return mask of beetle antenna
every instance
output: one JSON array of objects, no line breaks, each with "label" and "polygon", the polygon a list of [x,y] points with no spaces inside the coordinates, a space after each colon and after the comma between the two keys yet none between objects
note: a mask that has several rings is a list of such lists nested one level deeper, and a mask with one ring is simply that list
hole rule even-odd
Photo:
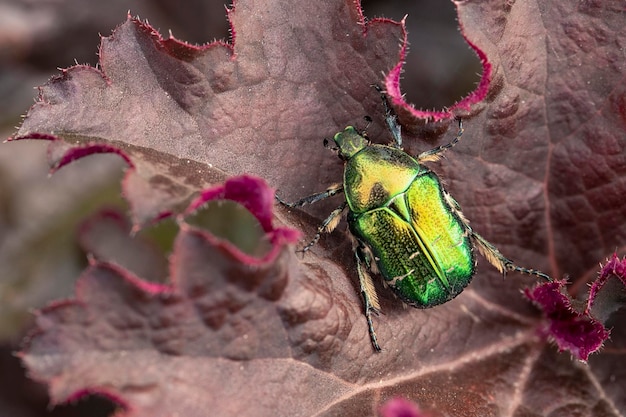
[{"label": "beetle antenna", "polygon": [[372,143],[367,133],[367,132],[364,131],[359,133],[363,138],[367,140],[367,144],[368,146]]},{"label": "beetle antenna", "polygon": [[332,146],[332,147],[328,144],[330,144],[330,139],[326,138],[324,138],[323,141],[323,145],[324,147],[333,151],[338,151],[339,148],[335,146]]},{"label": "beetle antenna", "polygon": [[366,115],[363,117],[366,123],[366,125],[363,130],[365,131],[363,132],[367,131],[367,130],[371,124],[373,120],[369,115]]}]

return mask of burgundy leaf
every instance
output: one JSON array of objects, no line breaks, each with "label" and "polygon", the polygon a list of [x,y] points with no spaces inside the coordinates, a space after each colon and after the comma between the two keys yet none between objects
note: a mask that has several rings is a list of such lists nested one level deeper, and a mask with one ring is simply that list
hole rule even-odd
[{"label": "burgundy leaf", "polygon": [[602,268],[597,279],[593,283],[590,288],[586,309],[586,313],[592,315],[602,322],[606,322],[612,314],[626,306],[626,257],[620,261],[615,252],[612,257]]},{"label": "burgundy leaf", "polygon": [[[463,33],[483,61],[483,79],[475,92],[446,111],[420,112],[401,102],[397,76],[406,50],[403,25],[386,20],[365,21],[355,2],[335,0],[321,3],[240,0],[229,13],[234,42],[195,47],[174,39],[163,40],[150,26],[130,18],[100,45],[101,71],[85,67],[70,68],[41,88],[40,99],[28,114],[17,136],[54,139],[50,160],[56,162],[103,149],[122,155],[130,165],[123,191],[130,202],[134,223],[141,225],[211,200],[198,192],[226,176],[247,172],[262,176],[289,201],[323,189],[341,180],[342,163],[322,148],[322,139],[371,114],[375,120],[367,132],[375,142],[388,142],[380,100],[371,83],[384,84],[404,125],[406,148],[412,155],[436,145],[415,140],[417,136],[440,143],[453,114],[465,116],[466,135],[441,164],[432,164],[477,231],[522,266],[544,270],[557,279],[568,273],[576,285],[595,273],[597,262],[624,245],[626,208],[621,199],[626,189],[626,89],[622,39],[626,38],[620,2],[538,2],[465,1],[456,3]],[[77,300],[48,307],[38,318],[39,333],[32,338],[23,358],[35,376],[49,383],[56,402],[87,392],[107,392],[127,407],[127,415],[221,415],[373,415],[387,399],[402,396],[434,416],[547,415],[621,416],[626,412],[625,321],[615,320],[605,347],[584,366],[552,348],[537,332],[546,323],[519,292],[534,279],[511,273],[505,281],[481,259],[474,282],[456,300],[430,310],[406,309],[377,281],[383,314],[373,319],[384,352],[377,354],[371,351],[356,280],[351,244],[342,225],[299,260],[280,244],[274,244],[273,259],[252,264],[250,258],[210,233],[182,222],[170,263],[170,286],[150,285],[119,266],[97,263],[84,272],[77,288]],[[278,210],[277,220],[312,237],[320,220],[341,203],[339,198],[304,210]],[[441,120],[425,127],[424,120]]]},{"label": "burgundy leaf", "polygon": [[[98,261],[87,269],[76,285],[76,299],[56,303],[43,310],[37,317],[37,332],[29,339],[23,358],[37,379],[52,379],[51,391],[54,402],[69,401],[93,392],[108,396],[131,412],[148,413],[154,416],[171,415],[173,409],[188,415],[199,415],[210,408],[218,415],[231,415],[246,405],[227,401],[215,407],[227,379],[240,399],[246,396],[239,389],[247,390],[249,402],[255,398],[255,385],[264,386],[287,372],[305,380],[315,377],[320,373],[304,363],[296,364],[288,360],[278,369],[272,359],[289,356],[289,344],[280,306],[274,302],[280,299],[296,266],[287,244],[297,239],[298,234],[286,228],[274,228],[268,221],[265,225],[273,249],[263,258],[252,261],[231,244],[216,238],[205,231],[182,224],[171,259],[171,284],[165,285],[147,282],[119,266]],[[236,201],[255,208],[260,222],[266,221],[274,192],[262,182],[250,176],[230,180],[205,194],[219,195],[225,200],[234,195]],[[324,392],[339,394],[345,383],[329,380]],[[241,199],[241,192],[247,192],[250,197],[246,202]],[[289,407],[288,401],[281,407]]]},{"label": "burgundy leaf", "polygon": [[420,123],[417,119],[424,119],[435,122],[451,118],[456,114],[461,113],[465,113],[471,111],[473,106],[485,99],[489,90],[492,74],[492,66],[484,52],[479,48],[468,40],[468,44],[476,53],[480,59],[483,70],[480,82],[474,91],[457,103],[442,111],[428,111],[417,109],[405,100],[402,92],[400,88],[400,80],[406,52],[406,40],[400,54],[400,61],[388,74],[385,79],[384,84],[388,95],[392,104],[401,108],[401,114],[409,114],[413,117],[412,123]]},{"label": "burgundy leaf", "polygon": [[99,209],[104,201],[111,205],[122,203],[119,184],[121,164],[113,158],[85,159],[53,177],[46,176],[45,147],[35,142],[23,142],[18,144],[4,145],[0,151],[0,261],[0,340],[6,342],[19,339],[32,324],[32,309],[43,307],[52,300],[72,294],[76,278],[87,264],[76,241],[76,231],[84,217]]},{"label": "burgundy leaf", "polygon": [[[257,13],[256,5],[242,1],[229,13],[235,45],[217,42],[201,47],[192,46],[172,38],[165,40],[150,26],[130,17],[109,38],[103,38],[100,50],[100,71],[83,65],[70,68],[41,88],[39,99],[20,128],[17,137],[26,138],[43,132],[52,133],[72,143],[104,140],[118,144],[136,167],[136,174],[125,181],[125,193],[130,202],[136,223],[143,224],[167,211],[175,211],[179,205],[172,202],[186,197],[186,184],[177,184],[172,177],[150,167],[161,164],[173,165],[167,154],[177,156],[179,166],[194,160],[202,165],[179,175],[197,189],[207,186],[207,173],[212,166],[231,174],[247,172],[262,176],[285,191],[315,191],[307,177],[316,173],[309,170],[317,165],[317,173],[339,174],[338,165],[320,149],[321,138],[380,109],[379,99],[370,84],[380,82],[381,74],[398,63],[399,42],[404,38],[403,25],[386,20],[375,20],[366,24],[360,11],[351,1],[336,1],[334,7],[319,8],[317,4],[299,4],[300,13],[293,13],[295,5],[277,3],[270,7],[272,13]],[[309,169],[296,179],[288,169],[306,164]],[[69,151],[63,159],[56,158],[52,162],[69,159],[78,151]],[[310,142],[308,151],[297,144],[302,139]],[[147,188],[157,192],[159,196],[147,199]],[[223,179],[214,173],[209,182]]]},{"label": "burgundy leaf", "polygon": [[83,249],[97,260],[122,266],[136,275],[153,282],[164,282],[168,272],[168,264],[163,252],[150,241],[140,235],[131,236],[132,226],[124,215],[118,210],[109,209],[100,211],[84,222],[81,226],[78,237]]},{"label": "burgundy leaf", "polygon": [[602,324],[589,315],[575,310],[572,306],[571,300],[567,295],[562,293],[566,285],[566,281],[555,281],[538,285],[534,289],[525,291],[526,296],[543,310],[547,318],[548,323],[544,332],[546,336],[555,341],[561,351],[566,350],[570,351],[575,358],[586,361],[590,354],[598,350],[609,336],[609,332]]},{"label": "burgundy leaf", "polygon": [[173,155],[158,152],[153,149],[139,148],[129,145],[120,146],[116,144],[93,142],[93,138],[87,138],[76,135],[66,135],[72,139],[68,142],[51,134],[30,133],[14,137],[9,140],[24,140],[31,139],[52,141],[47,151],[52,173],[78,159],[97,154],[111,154],[120,156],[129,167],[122,183],[124,195],[131,206],[131,211],[136,229],[181,211],[200,189],[225,178],[224,173],[218,169],[186,159],[181,159]]}]

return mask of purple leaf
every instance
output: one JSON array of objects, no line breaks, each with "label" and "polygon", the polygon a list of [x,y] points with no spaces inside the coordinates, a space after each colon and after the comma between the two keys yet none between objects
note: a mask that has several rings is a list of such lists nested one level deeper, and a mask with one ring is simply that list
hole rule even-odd
[{"label": "purple leaf", "polygon": [[166,257],[152,242],[140,235],[131,236],[132,226],[124,215],[117,210],[108,209],[100,211],[88,219],[81,225],[78,235],[79,241],[84,251],[99,261],[119,265],[148,281],[163,282],[167,279],[168,263]]},{"label": "purple leaf", "polygon": [[76,231],[84,217],[97,210],[106,201],[109,206],[122,203],[119,184],[122,164],[112,158],[103,157],[79,162],[51,178],[46,175],[46,149],[33,141],[3,146],[0,155],[1,184],[0,193],[2,203],[0,212],[0,341],[17,340],[32,323],[32,310],[44,306],[52,300],[71,294],[77,277],[86,264],[76,240]]},{"label": "purple leaf", "polygon": [[589,315],[577,311],[572,307],[571,300],[568,296],[562,293],[566,286],[566,281],[557,281],[538,285],[534,289],[525,291],[526,296],[541,308],[546,316],[548,324],[546,329],[544,329],[545,335],[555,341],[560,351],[567,350],[571,352],[573,356],[583,361],[587,361],[589,354],[598,350],[609,337],[609,333],[602,324]]},{"label": "purple leaf", "polygon": [[[69,140],[74,147],[77,140],[84,143],[88,150],[70,150],[52,161],[53,166],[80,153],[101,152],[93,142],[105,139],[111,143],[123,144],[121,152],[134,166],[124,184],[136,223],[144,224],[169,212],[176,212],[188,197],[188,188],[193,186],[196,190],[224,178],[214,167],[231,174],[247,172],[261,176],[286,191],[314,191],[305,175],[295,180],[287,168],[305,164],[338,174],[338,166],[319,148],[320,138],[360,119],[380,106],[379,99],[370,84],[379,82],[382,73],[398,63],[399,40],[404,38],[403,25],[386,20],[374,20],[366,24],[360,11],[352,2],[337,2],[335,7],[320,8],[313,4],[301,4],[301,13],[293,14],[293,4],[271,6],[272,13],[259,13],[246,1],[236,3],[236,11],[229,12],[235,46],[221,42],[195,47],[172,38],[165,40],[148,25],[129,17],[109,38],[103,38],[100,50],[100,71],[83,65],[70,68],[41,88],[39,102],[33,106],[18,133],[18,139],[47,132]],[[174,164],[169,155],[175,155],[180,161],[166,172],[154,170],[154,164]],[[305,151],[292,138],[310,140],[310,151]],[[273,161],[278,158],[282,161],[280,167]],[[147,199],[149,188],[155,195]],[[187,163],[195,165],[184,172]]]},{"label": "purple leaf", "polygon": [[[248,386],[248,400],[254,399],[256,384],[265,385],[285,372],[298,374],[294,378],[311,378],[320,373],[302,363],[293,369],[289,361],[277,368],[270,359],[288,355],[289,335],[285,330],[279,301],[296,266],[287,245],[297,239],[298,233],[286,228],[274,228],[269,222],[263,225],[273,248],[264,258],[251,260],[231,244],[183,223],[171,257],[171,284],[164,285],[145,281],[119,266],[97,261],[84,272],[76,287],[76,299],[56,303],[41,311],[37,318],[37,330],[28,341],[23,358],[37,379],[54,380],[50,385],[53,402],[71,401],[93,391],[108,396],[129,410],[138,408],[154,416],[169,415],[176,409],[189,415],[195,415],[218,399],[226,377],[241,388]],[[235,200],[257,210],[253,213],[262,222],[266,221],[273,193],[262,181],[251,177],[239,177],[204,193],[224,199],[234,196]],[[211,407],[217,415],[229,414],[243,405],[225,402],[219,407]],[[344,385],[337,381],[326,389]],[[242,192],[248,193],[248,200],[242,199]],[[117,384],[115,375],[124,375]],[[238,398],[247,397],[241,391]]]},{"label": "purple leaf", "polygon": [[417,406],[417,405],[412,402],[399,397],[390,400],[383,405],[380,410],[380,417],[427,417],[427,415],[422,413]]},{"label": "purple leaf", "polygon": [[602,268],[597,279],[593,283],[590,288],[586,310],[586,313],[592,315],[602,322],[606,322],[612,314],[626,306],[626,257],[620,261],[615,252],[612,257]]},{"label": "purple leaf", "polygon": [[[419,112],[400,102],[396,79],[405,50],[403,25],[386,20],[365,21],[353,1],[309,2],[239,1],[228,15],[233,26],[233,45],[218,43],[196,48],[173,39],[164,40],[149,26],[131,18],[101,43],[101,71],[84,67],[69,68],[42,88],[40,99],[27,116],[17,136],[54,135],[52,162],[104,148],[123,156],[130,166],[123,186],[136,226],[143,226],[167,215],[181,213],[207,186],[244,172],[262,176],[289,201],[323,189],[341,179],[342,164],[322,147],[322,140],[369,114],[376,119],[367,132],[376,143],[390,141],[382,123],[380,99],[369,84],[384,82],[404,124],[406,148],[412,155],[431,147],[450,138],[445,129],[453,114],[465,116],[466,135],[441,164],[432,164],[477,230],[522,266],[541,269],[557,278],[567,273],[578,283],[594,272],[598,261],[624,245],[626,206],[621,202],[626,186],[626,89],[621,40],[626,36],[621,5],[614,2],[457,2],[463,34],[483,59],[483,79],[475,92],[446,111]],[[583,366],[558,352],[536,334],[545,322],[519,293],[533,278],[510,274],[505,281],[481,259],[474,282],[457,299],[431,310],[406,309],[377,282],[383,314],[373,319],[384,351],[374,355],[369,344],[349,240],[342,225],[300,259],[278,244],[275,261],[254,265],[230,244],[183,221],[170,262],[171,285],[160,287],[145,282],[121,267],[96,263],[84,273],[77,288],[77,299],[44,309],[24,359],[33,375],[49,383],[56,403],[86,392],[107,392],[127,407],[128,415],[205,415],[208,409],[222,415],[372,415],[386,399],[401,396],[438,415],[472,416],[501,415],[623,415],[626,410],[624,360],[624,321],[617,321],[603,350]],[[300,210],[277,210],[277,220],[312,237],[318,224],[339,201]],[[419,118],[441,121],[426,125]]]}]

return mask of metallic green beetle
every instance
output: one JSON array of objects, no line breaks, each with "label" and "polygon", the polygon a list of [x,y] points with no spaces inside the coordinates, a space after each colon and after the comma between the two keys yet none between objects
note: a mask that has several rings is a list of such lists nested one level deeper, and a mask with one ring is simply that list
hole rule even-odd
[{"label": "metallic green beetle", "polygon": [[385,119],[395,143],[388,145],[371,144],[367,138],[350,125],[334,136],[335,149],[345,164],[343,184],[337,184],[320,193],[309,196],[292,203],[287,203],[276,197],[284,206],[293,207],[311,204],[341,192],[345,192],[345,201],[324,220],[313,240],[301,250],[305,252],[319,240],[321,234],[330,232],[338,225],[341,214],[348,208],[347,219],[350,231],[356,239],[355,255],[359,279],[371,341],[376,351],[380,351],[370,314],[381,311],[377,295],[368,271],[379,272],[387,284],[404,303],[420,308],[427,308],[447,302],[457,296],[467,286],[475,272],[474,247],[502,273],[517,271],[550,280],[549,276],[541,272],[517,266],[503,255],[491,244],[472,230],[459,205],[443,188],[436,174],[425,167],[423,163],[438,160],[444,151],[454,146],[464,133],[460,118],[458,135],[449,143],[420,154],[416,159],[403,151],[399,124],[381,91],[385,112]]}]

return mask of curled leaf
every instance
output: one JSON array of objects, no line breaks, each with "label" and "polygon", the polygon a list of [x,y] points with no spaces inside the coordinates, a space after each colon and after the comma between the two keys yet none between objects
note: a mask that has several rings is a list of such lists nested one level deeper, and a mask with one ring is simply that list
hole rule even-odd
[{"label": "curled leaf", "polygon": [[[504,281],[481,262],[471,286],[455,300],[430,310],[405,309],[376,279],[383,314],[374,319],[384,351],[374,356],[367,337],[349,239],[341,225],[300,260],[287,249],[276,250],[274,261],[251,263],[235,244],[197,226],[185,214],[169,265],[171,283],[161,286],[147,283],[124,268],[101,262],[93,264],[78,282],[76,300],[58,303],[43,311],[23,359],[33,374],[50,384],[55,402],[71,398],[77,392],[110,392],[134,415],[232,415],[367,415],[375,413],[381,399],[402,396],[442,415],[624,415],[626,386],[619,324],[612,329],[612,353],[593,355],[585,368],[554,351],[534,330],[545,322],[518,292],[530,278],[511,275]],[[379,96],[370,86],[400,66],[404,25],[380,18],[367,22],[355,1],[291,2],[239,0],[228,13],[234,40],[195,47],[174,39],[165,40],[150,26],[131,17],[101,43],[101,70],[79,66],[66,70],[43,87],[17,136],[47,135],[57,141],[50,161],[70,161],[74,146],[105,150],[115,146],[133,163],[123,184],[135,227],[184,211],[202,190],[242,172],[262,176],[289,201],[321,190],[341,180],[342,163],[323,149],[322,140],[350,124],[358,126],[365,114],[375,118],[367,132],[374,142],[388,143]],[[626,205],[621,201],[624,189],[624,66],[619,44],[624,35],[623,11],[610,2],[558,3],[464,1],[456,3],[464,36],[480,51],[492,70],[486,82],[458,110],[465,118],[466,134],[442,164],[432,165],[477,231],[520,265],[580,278],[613,250],[624,245]],[[406,126],[405,147],[414,156],[444,140],[444,122],[421,129],[405,104],[394,104]],[[277,209],[276,219],[311,236],[336,202],[300,210]],[[569,321],[558,322],[566,338]]]},{"label": "curled leaf", "polygon": [[525,290],[526,296],[542,309],[547,321],[546,326],[543,330],[546,336],[555,342],[561,351],[568,350],[575,357],[585,362],[591,353],[596,352],[609,337],[609,332],[598,320],[583,312],[579,312],[574,309],[570,297],[563,293],[567,281],[561,280],[537,285],[531,290]]},{"label": "curled leaf", "polygon": [[[54,403],[72,400],[90,392],[105,395],[126,408],[137,408],[140,402],[142,412],[157,416],[187,410],[187,415],[198,415],[210,408],[220,415],[230,414],[238,405],[224,402],[216,408],[216,395],[232,383],[228,389],[239,390],[247,384],[251,401],[254,395],[252,387],[277,377],[275,372],[293,372],[298,368],[307,373],[306,369],[288,363],[269,369],[267,359],[283,357],[289,354],[287,336],[277,301],[282,298],[288,282],[292,256],[289,245],[297,236],[296,232],[283,228],[274,228],[267,217],[267,197],[274,194],[260,179],[241,176],[204,193],[224,199],[234,198],[248,207],[254,207],[270,238],[272,249],[268,255],[251,263],[248,256],[243,263],[241,253],[230,244],[183,222],[170,261],[170,284],[160,284],[147,281],[118,265],[95,261],[82,275],[77,284],[75,299],[55,303],[38,313],[36,330],[27,341],[22,357],[35,378],[52,381],[50,388]],[[227,385],[223,375],[230,375]]]},{"label": "curled leaf", "polygon": [[614,312],[626,306],[626,258],[620,260],[615,252],[612,257],[602,268],[597,278],[592,284],[589,290],[589,294],[586,309],[586,314],[591,314],[604,324]]}]

